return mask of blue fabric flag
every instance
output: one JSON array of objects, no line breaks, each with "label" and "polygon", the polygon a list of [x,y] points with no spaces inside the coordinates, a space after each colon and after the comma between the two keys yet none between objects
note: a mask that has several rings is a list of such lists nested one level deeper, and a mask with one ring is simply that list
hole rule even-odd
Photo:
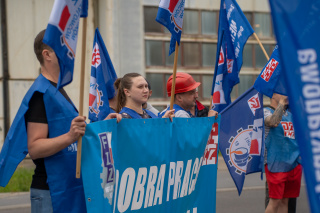
[{"label": "blue fabric flag", "polygon": [[183,23],[183,19],[184,11],[185,0],[161,0],[159,4],[158,15],[157,13],[156,21],[165,26],[171,33],[171,39],[170,44],[169,55],[171,55],[175,50],[175,46],[177,41],[179,46],[180,45],[180,41]]},{"label": "blue fabric flag", "polygon": [[219,148],[225,161],[238,190],[239,196],[241,193],[246,174],[262,171],[264,154],[264,127],[263,104],[263,95],[252,87],[221,112],[221,119],[219,139]]},{"label": "blue fabric flag", "polygon": [[287,94],[285,86],[285,80],[284,73],[281,68],[281,64],[279,59],[280,55],[279,57],[278,45],[276,45],[268,63],[265,66],[256,80],[254,84],[254,88],[263,94],[271,98],[272,98],[274,92],[280,94],[284,95],[288,95]]},{"label": "blue fabric flag", "polygon": [[319,70],[320,58],[320,42],[319,38],[320,30],[320,21],[319,16],[320,0],[270,0],[270,4],[276,37],[279,47],[280,57],[286,80],[286,86],[289,98],[290,106],[292,112],[296,138],[298,142],[300,151],[305,180],[307,187],[309,201],[311,212],[316,213],[320,212],[320,137],[319,133],[320,127],[319,117],[320,107],[320,74]]},{"label": "blue fabric flag", "polygon": [[213,83],[211,95],[213,96],[212,103],[214,110],[220,112],[231,103],[231,98],[230,96],[233,86],[239,83],[239,74],[242,64],[242,52],[247,40],[254,31],[240,8],[235,0],[221,0],[219,19],[217,54],[214,77],[213,78]]},{"label": "blue fabric flag", "polygon": [[88,0],[82,0],[82,4],[80,17],[85,18],[88,16]]},{"label": "blue fabric flag", "polygon": [[102,120],[106,118],[110,112],[110,109],[108,100],[113,98],[115,96],[115,92],[114,83],[117,78],[117,76],[113,66],[107,50],[104,43],[99,31],[97,27],[95,32],[95,36],[93,44],[93,49],[91,67],[90,87],[89,96],[89,118],[92,122]]},{"label": "blue fabric flag", "polygon": [[[216,192],[218,136],[220,119],[210,118],[174,118],[172,123],[169,119],[124,119],[117,124],[114,119],[88,124],[83,141],[81,168],[86,199],[87,212],[148,212],[152,213],[173,212],[188,212],[192,213],[201,212],[215,212],[216,206]],[[110,166],[114,161],[115,174],[108,172]],[[211,130],[212,139],[207,141]]]},{"label": "blue fabric flag", "polygon": [[44,37],[43,42],[48,45],[54,50],[59,62],[60,72],[59,79],[57,87],[60,88],[72,82],[73,77],[74,63],[78,36],[78,32],[80,15],[84,13],[82,9],[83,1],[65,0],[55,0],[52,11],[50,16],[48,25]]}]

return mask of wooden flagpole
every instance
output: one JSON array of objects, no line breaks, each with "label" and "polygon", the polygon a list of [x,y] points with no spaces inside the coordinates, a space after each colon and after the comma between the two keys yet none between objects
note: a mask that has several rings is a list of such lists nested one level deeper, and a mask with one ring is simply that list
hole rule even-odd
[{"label": "wooden flagpole", "polygon": [[269,57],[261,42],[259,38],[258,37],[255,32],[253,34],[256,39],[258,42],[264,54],[268,61],[269,61],[270,58]]},{"label": "wooden flagpole", "polygon": [[170,110],[174,109],[173,108],[174,99],[175,91],[175,85],[176,77],[177,65],[178,55],[179,47],[178,42],[176,42],[175,51],[174,64],[173,69],[173,73],[172,86],[171,93]]},{"label": "wooden flagpole", "polygon": [[[80,84],[80,88],[79,107],[79,115],[83,115],[83,107],[84,87],[84,83],[85,71],[85,67],[86,45],[86,41],[87,21],[87,17],[85,17],[84,19],[83,17],[82,28],[82,39],[81,66]],[[81,158],[82,142],[82,138],[81,136],[78,140],[77,149],[77,154],[76,173],[76,178],[80,178],[81,168]]]}]

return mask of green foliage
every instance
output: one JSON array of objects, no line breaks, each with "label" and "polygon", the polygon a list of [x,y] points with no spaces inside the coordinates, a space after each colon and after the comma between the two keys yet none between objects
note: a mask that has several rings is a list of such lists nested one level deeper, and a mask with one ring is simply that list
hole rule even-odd
[{"label": "green foliage", "polygon": [[10,180],[7,186],[3,188],[4,187],[0,187],[0,192],[18,192],[29,191],[31,184],[33,172],[33,169],[29,168],[24,168],[20,167],[22,168],[17,168],[17,169]]}]

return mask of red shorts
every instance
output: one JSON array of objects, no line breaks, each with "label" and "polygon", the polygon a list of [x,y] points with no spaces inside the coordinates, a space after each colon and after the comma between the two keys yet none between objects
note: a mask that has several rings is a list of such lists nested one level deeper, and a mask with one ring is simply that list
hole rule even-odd
[{"label": "red shorts", "polygon": [[292,170],[288,172],[283,172],[273,173],[269,171],[267,165],[265,165],[265,169],[266,177],[269,189],[269,197],[274,199],[293,198],[299,197],[301,184],[302,171],[302,167],[300,164],[297,166]]}]

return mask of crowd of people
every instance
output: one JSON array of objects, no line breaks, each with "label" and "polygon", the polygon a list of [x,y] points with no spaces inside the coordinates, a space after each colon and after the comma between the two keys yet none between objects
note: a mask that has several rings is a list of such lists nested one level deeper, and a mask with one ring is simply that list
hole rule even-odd
[{"label": "crowd of people", "polygon": [[[85,133],[86,125],[86,117],[78,115],[77,110],[63,88],[56,90],[60,71],[58,59],[53,49],[42,42],[46,30],[42,30],[36,37],[34,43],[34,50],[41,67],[41,73],[27,93],[23,101],[24,105],[17,115],[5,142],[16,144],[26,143],[27,147],[17,145],[18,149],[2,150],[1,154],[5,156],[11,167],[15,168],[28,152],[36,166],[32,181],[30,195],[32,212],[50,212],[54,211],[69,212],[86,212],[84,193],[81,179],[75,179],[76,153],[67,148],[71,146]],[[167,108],[160,113],[147,102],[152,93],[151,86],[144,77],[137,73],[129,73],[116,80],[115,85],[117,93],[115,97],[109,100],[111,112],[105,119],[117,119],[118,123],[122,119],[168,118],[177,117],[187,118],[196,117],[217,116],[217,112],[204,106],[198,101],[198,88],[201,83],[195,81],[190,74],[178,72],[176,76],[175,94],[171,94],[172,82],[172,75],[167,82],[167,97],[174,95],[173,109]],[[292,122],[292,116],[286,108],[288,104],[286,98],[275,95],[271,102],[271,107],[265,109],[265,116],[267,155],[265,170],[266,170],[270,201],[265,212],[285,212],[285,206],[288,206],[288,198],[299,196],[301,176],[301,167],[299,163],[299,154],[294,138],[283,135],[283,129],[281,122]],[[25,125],[25,130],[15,127],[15,121]],[[6,179],[10,179],[13,172],[7,168]],[[17,135],[20,137],[8,137],[11,135]],[[10,162],[9,158],[14,159]]]}]

